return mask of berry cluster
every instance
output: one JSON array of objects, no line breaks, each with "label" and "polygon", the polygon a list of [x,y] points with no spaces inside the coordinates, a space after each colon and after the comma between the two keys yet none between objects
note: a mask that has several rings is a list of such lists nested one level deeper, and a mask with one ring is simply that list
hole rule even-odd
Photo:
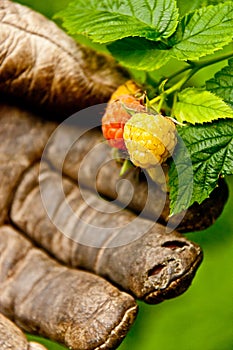
[{"label": "berry cluster", "polygon": [[123,150],[127,150],[131,161],[134,165],[147,170],[150,177],[156,182],[157,167],[165,163],[167,158],[171,156],[177,143],[176,128],[174,123],[170,118],[148,112],[146,107],[143,103],[142,98],[143,94],[139,87],[131,81],[130,81],[117,89],[109,102],[102,120],[102,129],[104,137],[108,140],[110,146]]},{"label": "berry cluster", "polygon": [[104,136],[108,141],[111,146],[117,148],[121,150],[126,150],[125,143],[123,137],[124,127],[127,122],[131,117],[131,112],[141,112],[146,110],[142,103],[142,92],[138,86],[134,83],[132,81],[128,81],[123,85],[118,88],[113,94],[108,104],[104,115],[102,119],[102,131]]}]

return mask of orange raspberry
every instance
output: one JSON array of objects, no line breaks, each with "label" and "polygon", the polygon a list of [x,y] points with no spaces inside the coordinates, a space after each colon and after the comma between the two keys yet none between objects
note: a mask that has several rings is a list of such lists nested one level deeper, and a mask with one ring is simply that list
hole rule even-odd
[{"label": "orange raspberry", "polygon": [[124,84],[119,86],[112,95],[110,101],[110,102],[118,99],[120,96],[125,95],[129,95],[137,97],[141,97],[143,94],[143,93],[140,87],[132,80],[129,80],[124,83]]},{"label": "orange raspberry", "polygon": [[[125,84],[121,86],[116,90],[107,106],[105,113],[102,119],[102,131],[104,136],[108,141],[111,147],[114,147],[122,150],[126,150],[123,135],[125,123],[131,118],[131,116],[127,109],[136,112],[145,111],[145,107],[143,106],[140,97],[143,95],[138,93],[141,91],[137,85],[131,81],[130,81]],[[136,98],[133,94],[137,92],[139,97],[140,98]]]}]

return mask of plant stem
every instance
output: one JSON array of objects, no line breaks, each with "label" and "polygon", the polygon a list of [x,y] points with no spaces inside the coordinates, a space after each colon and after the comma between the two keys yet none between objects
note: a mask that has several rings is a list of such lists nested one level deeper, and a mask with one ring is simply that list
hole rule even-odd
[{"label": "plant stem", "polygon": [[208,60],[202,61],[203,62],[187,61],[187,62],[191,67],[200,69],[208,66],[222,61],[230,58],[233,57],[233,52],[229,53],[227,53],[224,55]]},{"label": "plant stem", "polygon": [[164,102],[165,96],[166,95],[162,95],[157,109],[157,110],[159,114],[161,110]]},{"label": "plant stem", "polygon": [[152,105],[160,101],[161,99],[164,100],[166,96],[182,88],[182,87],[190,78],[193,74],[193,70],[190,70],[192,71],[187,74],[180,80],[175,84],[163,92],[161,95],[157,96],[151,100],[150,99],[150,104]]},{"label": "plant stem", "polygon": [[186,71],[192,69],[192,67],[188,66],[187,66],[183,68],[176,72],[175,72],[168,77],[169,81],[175,78]]},{"label": "plant stem", "polygon": [[133,165],[130,160],[126,159],[125,159],[120,171],[120,174],[118,175],[122,176],[130,169],[134,166]]},{"label": "plant stem", "polygon": [[185,83],[195,74],[201,69],[213,64],[217,63],[230,58],[233,57],[233,53],[232,52],[209,60],[201,61],[203,62],[188,61],[186,62],[190,65],[187,67],[185,67],[171,75],[168,80],[170,81],[170,80],[183,73],[186,71],[190,71],[184,77],[175,84],[151,100],[150,101],[150,105],[152,105],[160,101],[159,107],[161,108],[164,100],[166,96],[171,94],[176,91],[180,90]]}]

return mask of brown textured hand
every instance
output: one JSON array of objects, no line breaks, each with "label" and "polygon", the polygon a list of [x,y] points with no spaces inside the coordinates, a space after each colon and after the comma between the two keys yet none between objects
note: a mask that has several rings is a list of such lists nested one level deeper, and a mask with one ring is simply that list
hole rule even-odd
[{"label": "brown textured hand", "polygon": [[1,314],[0,315],[0,346],[1,350],[10,350],[8,349],[15,350],[47,350],[45,347],[38,343],[34,342],[28,342],[25,336],[19,328],[7,318]]},{"label": "brown textured hand", "polygon": [[[97,103],[106,102],[115,88],[125,80],[123,70],[109,58],[78,46],[52,22],[23,6],[4,0],[0,0],[0,90],[1,94],[0,117],[0,312],[15,322],[21,329],[53,339],[73,349],[115,349],[127,333],[137,314],[136,298],[154,304],[181,294],[188,288],[202,259],[202,252],[199,246],[189,241],[176,231],[167,233],[165,226],[168,220],[169,206],[167,197],[162,212],[158,214],[158,207],[153,204],[155,199],[159,204],[160,192],[155,186],[143,216],[136,214],[144,208],[148,196],[147,181],[137,182],[132,172],[127,177],[135,191],[128,206],[131,211],[99,199],[93,190],[96,184],[99,194],[124,204],[127,190],[124,183],[120,183],[116,192],[119,169],[117,163],[111,159],[108,147],[101,143],[102,137],[98,129],[90,130],[73,143],[73,138],[80,133],[81,126],[59,127],[56,121],[47,121],[50,116],[68,116],[72,112]],[[227,188],[222,183],[221,190],[216,190],[212,197],[201,206],[192,207],[183,219],[177,216],[172,222],[181,231],[201,229],[211,224],[221,212],[227,196]],[[22,333],[8,319],[0,315],[0,349],[39,349],[39,345],[28,344]],[[104,166],[100,168],[94,183],[93,174],[98,167],[100,158],[104,160]],[[88,201],[83,200],[83,185],[87,188],[86,193]],[[71,146],[65,158],[66,143]],[[95,146],[102,144],[101,153]],[[213,204],[216,197],[218,201],[218,208]],[[152,222],[156,216],[159,223]],[[56,129],[52,139],[48,140]]]},{"label": "brown textured hand", "polygon": [[104,55],[95,53],[91,50],[77,44],[62,31],[51,21],[24,6],[5,0],[0,0],[0,20],[1,26],[0,33],[1,37],[0,46],[0,91],[11,98],[15,97],[21,102],[36,107],[43,107],[58,115],[67,115],[87,106],[106,101],[119,84],[125,81],[123,69],[118,66],[111,58]]}]

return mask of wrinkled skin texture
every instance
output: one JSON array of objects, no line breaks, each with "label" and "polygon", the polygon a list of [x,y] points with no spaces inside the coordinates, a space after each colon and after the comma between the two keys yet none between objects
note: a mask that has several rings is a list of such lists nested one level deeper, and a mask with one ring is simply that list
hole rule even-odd
[{"label": "wrinkled skin texture", "polygon": [[[0,90],[2,98],[0,111],[0,312],[13,320],[23,330],[45,336],[64,344],[73,349],[115,349],[127,333],[136,316],[137,306],[132,295],[149,303],[157,303],[183,293],[189,286],[202,259],[202,249],[175,231],[166,234],[165,226],[143,218],[137,218],[137,227],[129,225],[136,217],[134,213],[127,210],[121,210],[115,213],[105,213],[110,203],[102,202],[102,213],[87,204],[84,200],[76,183],[77,171],[85,154],[101,141],[102,137],[96,129],[89,132],[72,147],[65,161],[62,176],[60,170],[64,143],[78,131],[75,127],[62,128],[47,148],[47,152],[41,161],[42,154],[50,136],[57,127],[58,123],[45,120],[52,117],[68,116],[72,112],[95,103],[107,102],[111,94],[125,79],[125,73],[110,59],[79,46],[51,22],[40,15],[20,5],[4,0],[0,0]],[[184,231],[208,226],[220,214],[227,196],[227,192],[223,184],[223,195],[216,191],[219,209],[213,210],[214,198],[205,203],[205,215],[198,227],[195,218],[202,212],[199,206],[191,210],[180,224]],[[101,169],[97,178],[97,190],[109,198],[116,197],[115,185],[118,177],[118,166],[113,160]],[[89,187],[88,195],[93,204],[99,202],[97,196],[91,192],[93,188],[91,175],[99,160],[98,156],[94,155],[91,162],[85,164],[80,173],[79,184]],[[147,198],[147,187],[145,181],[137,183],[132,175],[131,180],[136,191],[129,206],[134,211],[140,211]],[[165,225],[168,216],[168,199],[159,219]],[[158,214],[150,202],[146,216],[153,218]],[[41,193],[48,194],[49,212],[44,209]],[[79,216],[69,216],[65,205],[66,201]],[[16,343],[13,328],[5,343],[12,338],[12,349]],[[82,244],[90,235],[94,241],[90,246]],[[102,227],[98,235],[92,235],[96,231],[89,224]],[[104,160],[109,157],[108,148],[100,154]],[[65,198],[60,196],[59,187],[62,181]],[[107,237],[105,228],[110,224],[113,229]],[[124,203],[124,189],[121,189],[119,201]],[[137,236],[138,230],[146,228],[145,234]],[[23,346],[26,339],[20,334]],[[91,272],[79,271],[79,267]],[[34,112],[39,111],[40,116]]]},{"label": "wrinkled skin texture", "polygon": [[[132,213],[124,210],[119,213],[102,215],[90,207],[83,201],[78,188],[69,177],[63,178],[63,186],[66,198],[74,211],[81,209],[82,217],[73,223],[74,218],[67,217],[65,211],[59,214],[59,208],[63,207],[64,199],[59,197],[57,190],[61,178],[58,172],[50,168],[49,164],[39,161],[48,136],[56,126],[56,123],[45,122],[30,113],[3,104],[0,109],[1,126],[0,141],[1,166],[0,171],[1,182],[0,193],[4,209],[1,216],[1,224],[9,222],[29,236],[34,241],[63,262],[74,267],[82,267],[106,278],[137,297],[151,303],[156,303],[184,292],[190,284],[202,257],[201,249],[177,233],[164,234],[164,227],[157,223],[141,237],[133,237],[138,232],[128,230],[127,235],[133,239],[132,243],[114,248],[114,242],[122,238],[121,232],[114,229],[112,238],[106,237],[104,229],[96,239],[101,240],[104,247],[96,248],[79,244],[75,241],[81,232],[84,237],[89,234],[89,227],[80,221],[91,217],[91,224],[108,225],[109,221],[116,227],[127,224],[136,216]],[[73,278],[73,270],[67,269],[61,275],[62,267],[48,258],[45,254],[34,248],[16,231],[8,226],[2,226],[0,235],[1,257],[0,311],[14,320],[21,327],[30,332],[35,332],[70,346],[74,349],[105,349],[115,348],[126,334],[136,315],[136,305],[133,298],[126,294],[118,292],[116,288],[98,277],[76,270]],[[95,310],[102,309],[102,318],[106,323],[90,333],[85,332],[82,338],[79,333],[84,326],[90,327],[89,315],[85,307],[72,314],[73,306],[81,304],[95,306]],[[50,193],[49,198],[52,207],[56,208],[52,223],[41,201],[40,190]],[[99,297],[101,292],[107,302],[110,293],[115,296],[114,309],[108,308],[103,310]],[[59,219],[62,224],[61,229],[67,234],[67,224],[74,228],[71,239],[59,231],[54,223],[59,224]],[[136,225],[142,227],[152,223],[140,218]],[[39,189],[38,178],[39,164],[41,169],[41,186]],[[97,287],[90,299],[90,288],[93,284]],[[68,307],[72,308],[68,316],[64,316]],[[91,198],[95,201],[97,197],[90,193]],[[62,302],[65,294],[66,307]],[[59,304],[53,303],[57,297]],[[63,315],[63,322],[58,318]],[[115,310],[122,310],[120,314]],[[94,323],[93,313],[91,319]],[[47,312],[48,302],[50,306]]]},{"label": "wrinkled skin texture", "polygon": [[105,102],[113,92],[125,79],[122,69],[110,58],[102,54],[93,54],[92,50],[83,47],[77,44],[53,23],[42,16],[21,5],[5,0],[0,0],[0,73],[0,91],[11,97],[17,97],[31,105],[35,105],[48,109],[53,113],[67,116],[71,113],[88,106],[97,103]]},{"label": "wrinkled skin texture", "polygon": [[[175,232],[165,235],[165,226],[138,217],[130,211],[123,210],[113,205],[116,213],[105,213],[110,204],[104,201],[99,201],[97,196],[88,191],[88,203],[84,200],[77,186],[69,177],[62,178],[57,171],[50,167],[46,158],[40,161],[43,149],[42,143],[55,127],[55,123],[41,121],[38,117],[13,107],[2,106],[0,110],[2,128],[2,141],[0,133],[0,154],[4,155],[0,172],[2,183],[0,194],[2,201],[7,209],[2,216],[2,223],[10,221],[61,261],[74,267],[82,267],[101,275],[116,283],[137,297],[155,303],[169,296],[175,296],[187,288],[192,278],[187,279],[186,275],[193,276],[202,258],[202,254],[200,248]],[[155,277],[151,277],[150,272],[158,265],[163,265],[164,269]],[[86,242],[91,233],[88,223],[92,225],[93,234],[99,225],[102,229],[95,235],[91,236],[91,242]],[[45,209],[41,197],[42,193],[47,194],[49,208]],[[12,137],[11,142],[2,142],[7,134],[8,129]],[[61,180],[65,197],[59,192],[59,188]],[[175,241],[171,248],[163,248],[167,243]],[[177,288],[171,288],[171,282],[176,280]],[[98,210],[93,207],[94,203],[101,206]],[[136,225],[128,225],[137,218]],[[17,157],[13,156],[17,144]],[[112,228],[111,232],[105,231],[108,227]],[[38,179],[40,169],[40,188]],[[125,239],[125,224],[127,234]],[[70,204],[66,208],[66,201]],[[73,212],[78,214],[70,216]],[[88,205],[91,200],[92,206]],[[69,208],[73,210],[70,214]],[[31,151],[25,153],[27,149]]]},{"label": "wrinkled skin texture", "polygon": [[[122,338],[135,317],[137,309],[134,299],[127,294],[119,291],[109,283],[97,276],[92,275],[86,272],[71,269],[60,265],[49,257],[43,252],[35,247],[14,229],[9,226],[1,226],[0,231],[1,240],[0,245],[0,252],[2,257],[1,272],[0,298],[1,312],[12,319],[22,328],[28,332],[34,333],[39,331],[40,334],[65,344],[74,349],[110,349],[115,347]],[[3,264],[7,261],[8,265]]]},{"label": "wrinkled skin texture", "polygon": [[[180,232],[186,232],[204,230],[214,223],[221,213],[228,198],[228,188],[223,180],[219,182],[219,186],[212,193],[201,205],[193,204],[186,212],[182,212],[169,218],[169,197],[167,192],[166,199],[159,186],[151,182],[148,184],[144,175],[138,173],[138,169],[130,171],[123,176],[119,177],[121,166],[112,156],[110,147],[106,143],[100,131],[96,129],[87,132],[78,137],[81,127],[76,129],[68,125],[60,126],[50,140],[45,154],[53,166],[57,169],[61,169],[67,176],[76,181],[78,175],[78,182],[82,185],[112,200],[117,199],[122,205],[127,206],[136,213],[143,212],[143,216],[152,220],[157,220],[161,223],[175,228]],[[66,154],[67,149],[62,144],[68,144],[71,146]],[[128,194],[133,187],[132,196],[128,197]],[[140,177],[140,182],[138,179],[138,174]],[[121,181],[123,179],[128,181]]]},{"label": "wrinkled skin texture", "polygon": [[8,349],[15,350],[47,350],[45,347],[35,342],[28,342],[25,336],[19,328],[15,326],[15,324],[11,322],[11,321],[1,314],[0,315],[0,346],[1,350],[10,350]]}]

